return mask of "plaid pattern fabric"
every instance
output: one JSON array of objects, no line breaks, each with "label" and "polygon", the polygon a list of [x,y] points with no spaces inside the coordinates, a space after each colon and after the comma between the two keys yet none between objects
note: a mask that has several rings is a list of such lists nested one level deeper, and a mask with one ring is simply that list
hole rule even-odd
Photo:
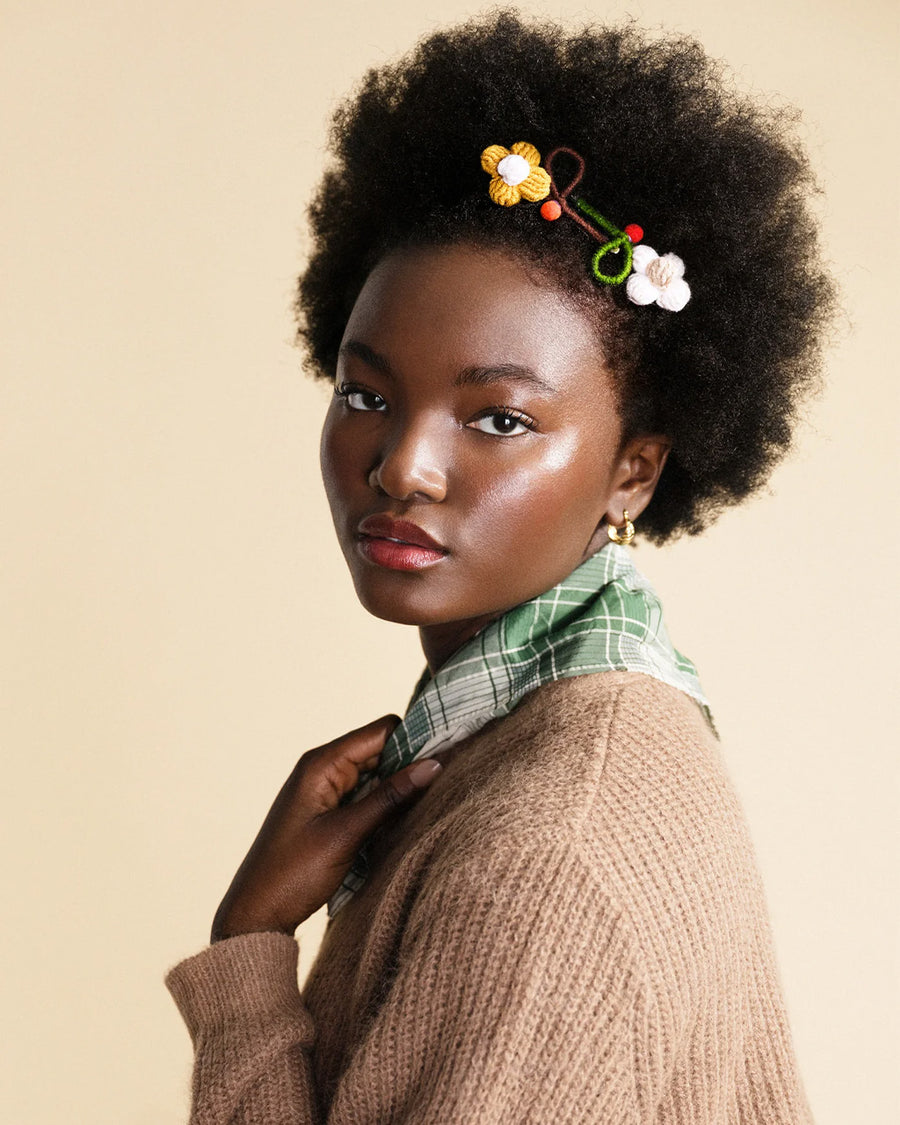
[{"label": "plaid pattern fabric", "polygon": [[[635,567],[627,548],[610,542],[551,590],[515,607],[484,628],[445,662],[433,677],[426,671],[416,688],[404,718],[387,741],[377,771],[366,773],[342,803],[362,799],[381,779],[478,731],[490,720],[510,713],[528,692],[547,682],[588,673],[618,670],[643,672],[688,693],[699,703],[712,727],[712,717],[693,664],[673,647],[665,629],[660,601],[647,579]],[[366,881],[368,867],[365,845],[327,906],[331,918]]]}]

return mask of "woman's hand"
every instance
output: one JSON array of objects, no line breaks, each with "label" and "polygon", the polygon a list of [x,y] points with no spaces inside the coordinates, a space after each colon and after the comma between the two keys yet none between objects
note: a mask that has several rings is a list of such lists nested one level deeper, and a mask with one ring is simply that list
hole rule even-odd
[{"label": "woman's hand", "polygon": [[250,932],[275,931],[292,934],[298,925],[325,903],[340,885],[360,846],[376,829],[413,803],[440,771],[440,762],[430,766],[431,758],[414,764],[382,781],[361,800],[339,807],[340,799],[355,787],[361,772],[375,769],[388,735],[401,720],[390,714],[303,755],[280,791],[215,915],[210,942]]}]

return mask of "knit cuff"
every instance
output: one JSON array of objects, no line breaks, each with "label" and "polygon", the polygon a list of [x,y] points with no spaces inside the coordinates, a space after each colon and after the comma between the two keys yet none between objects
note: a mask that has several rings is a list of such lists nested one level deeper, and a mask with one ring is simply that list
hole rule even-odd
[{"label": "knit cuff", "polygon": [[195,1043],[200,1032],[230,1024],[259,1025],[273,1022],[301,1024],[303,1032],[303,1046],[311,1045],[314,1037],[313,1019],[301,1001],[297,977],[299,945],[291,935],[274,932],[258,932],[223,939],[175,965],[166,975],[165,983],[181,1014]]}]

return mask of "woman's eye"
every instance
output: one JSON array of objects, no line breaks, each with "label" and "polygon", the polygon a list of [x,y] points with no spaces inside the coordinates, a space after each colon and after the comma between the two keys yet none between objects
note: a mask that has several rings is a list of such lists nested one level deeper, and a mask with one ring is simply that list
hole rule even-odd
[{"label": "woman's eye", "polygon": [[350,409],[358,411],[383,411],[387,406],[386,401],[376,393],[359,389],[347,388],[339,388],[335,392],[345,399]]},{"label": "woman's eye", "polygon": [[495,436],[516,436],[530,430],[529,420],[522,416],[507,412],[495,412],[481,417],[468,424],[472,427],[484,432]]}]

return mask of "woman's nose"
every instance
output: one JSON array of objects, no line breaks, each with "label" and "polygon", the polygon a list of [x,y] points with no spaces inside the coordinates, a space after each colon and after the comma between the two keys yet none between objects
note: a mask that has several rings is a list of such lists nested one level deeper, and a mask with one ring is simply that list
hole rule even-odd
[{"label": "woman's nose", "polygon": [[447,488],[446,474],[439,453],[439,444],[433,435],[407,430],[395,437],[391,444],[380,452],[378,461],[369,472],[368,483],[375,490],[386,494],[396,500],[407,501],[417,495],[423,499],[436,502],[445,499]]}]

